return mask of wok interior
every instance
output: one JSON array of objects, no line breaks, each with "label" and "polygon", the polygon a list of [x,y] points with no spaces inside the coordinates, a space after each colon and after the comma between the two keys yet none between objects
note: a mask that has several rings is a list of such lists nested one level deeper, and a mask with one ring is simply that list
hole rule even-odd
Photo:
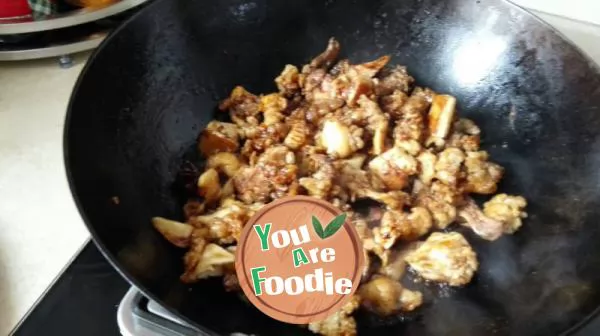
[{"label": "wok interior", "polygon": [[[182,200],[173,186],[180,164],[194,149],[197,134],[215,115],[216,104],[237,84],[257,94],[275,90],[273,80],[286,64],[301,64],[320,51],[332,35],[341,41],[343,56],[357,63],[390,53],[393,63],[406,65],[419,84],[457,97],[461,115],[474,120],[483,129],[483,147],[507,172],[499,191],[527,197],[529,217],[520,231],[490,244],[462,231],[478,253],[481,265],[474,281],[464,289],[450,289],[421,284],[427,303],[415,315],[382,320],[366,313],[358,313],[359,334],[448,335],[485,334],[554,334],[565,331],[591,313],[600,304],[600,233],[597,221],[599,217],[600,119],[600,81],[597,68],[546,26],[517,8],[500,1],[357,0],[353,1],[217,1],[161,0],[153,4],[114,35],[90,61],[76,89],[70,107],[65,136],[66,161],[75,198],[96,241],[112,261],[145,292],[193,322],[220,333],[242,332],[264,335],[311,334],[303,329],[273,321],[232,294],[225,293],[219,280],[204,281],[189,288],[180,283],[182,251],[170,246],[150,225],[151,216],[181,218]],[[118,206],[110,199],[119,197]]]}]

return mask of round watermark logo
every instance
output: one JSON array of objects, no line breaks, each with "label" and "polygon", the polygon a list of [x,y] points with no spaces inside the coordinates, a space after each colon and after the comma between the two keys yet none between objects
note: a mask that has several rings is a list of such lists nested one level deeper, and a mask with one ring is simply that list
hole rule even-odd
[{"label": "round watermark logo", "polygon": [[347,219],[347,215],[328,202],[307,196],[294,196],[280,199],[265,206],[252,217],[243,230],[236,252],[236,271],[241,286],[248,299],[261,311],[273,318],[287,323],[302,324],[323,320],[340,309],[351,297],[358,287],[364,262],[361,241],[354,228]]}]

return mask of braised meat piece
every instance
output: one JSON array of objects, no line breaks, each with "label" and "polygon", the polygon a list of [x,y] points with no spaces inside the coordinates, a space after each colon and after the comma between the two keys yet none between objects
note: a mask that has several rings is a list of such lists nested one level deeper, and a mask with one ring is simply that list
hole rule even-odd
[{"label": "braised meat piece", "polygon": [[378,78],[378,81],[376,87],[376,94],[382,96],[388,95],[395,91],[399,91],[401,92],[408,93],[410,90],[415,79],[409,75],[406,67],[402,66],[395,66],[390,68],[383,71]]},{"label": "braised meat piece", "polygon": [[369,164],[369,170],[382,181],[389,190],[403,190],[408,184],[409,177],[415,175],[418,171],[418,163],[415,158],[398,147],[395,147],[374,158]]},{"label": "braised meat piece", "polygon": [[420,143],[424,141],[427,133],[426,124],[426,114],[431,104],[430,100],[431,98],[428,91],[424,89],[415,89],[406,102],[400,109],[399,113],[399,117],[396,121],[393,136],[397,146],[401,146],[401,142],[413,140]]},{"label": "braised meat piece", "polygon": [[470,228],[479,236],[484,239],[492,241],[498,239],[502,234],[504,230],[502,222],[489,217],[482,211],[472,199],[469,199],[464,206],[459,209],[458,216],[462,221],[462,225]]},{"label": "braised meat piece", "polygon": [[230,97],[226,99],[219,105],[219,109],[223,111],[228,111],[232,121],[238,126],[243,127],[250,125],[256,125],[259,123],[258,116],[260,112],[260,101],[258,97],[250,93],[240,86],[237,86],[231,93]]},{"label": "braised meat piece", "polygon": [[360,298],[357,296],[353,296],[351,300],[346,304],[337,312],[322,321],[310,323],[307,328],[313,332],[325,336],[354,336],[357,334],[356,329],[356,322],[354,318],[351,314],[360,306]]},{"label": "braised meat piece", "polygon": [[401,311],[407,312],[415,309],[421,305],[423,301],[422,294],[417,291],[412,291],[403,287],[400,283],[384,276],[375,276],[373,280],[361,286],[360,290],[360,294],[362,301],[362,305],[368,309],[385,316]]},{"label": "braised meat piece", "polygon": [[489,217],[502,223],[504,233],[511,234],[515,233],[522,225],[522,219],[526,218],[527,214],[524,210],[528,202],[521,196],[512,196],[505,194],[498,194],[489,201],[484,204],[483,212]]},{"label": "braised meat piece", "polygon": [[478,267],[477,256],[475,252],[463,236],[458,232],[444,233],[435,232],[431,235],[420,247],[406,257],[407,264],[422,277],[427,280],[438,282],[445,283],[451,286],[461,286],[469,283]]},{"label": "braised meat piece", "polygon": [[464,164],[466,168],[466,180],[465,191],[467,192],[479,194],[492,194],[496,192],[498,183],[504,174],[504,169],[500,166],[487,160],[489,156],[486,151],[480,151],[478,152],[468,152]]},{"label": "braised meat piece", "polygon": [[295,162],[295,155],[286,146],[278,146],[267,149],[259,158],[255,166],[241,168],[234,178],[234,184],[238,197],[243,201],[248,204],[259,202],[265,202],[285,196],[294,191],[293,187],[297,180],[297,172],[298,168]]}]

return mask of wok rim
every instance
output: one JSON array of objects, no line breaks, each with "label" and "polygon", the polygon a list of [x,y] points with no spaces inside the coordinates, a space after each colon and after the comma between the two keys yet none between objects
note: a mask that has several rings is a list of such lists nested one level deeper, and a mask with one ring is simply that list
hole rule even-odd
[{"label": "wok rim", "polygon": [[[99,238],[92,222],[83,209],[84,207],[77,193],[70,162],[69,144],[73,107],[81,87],[89,70],[96,59],[118,34],[139,17],[144,15],[165,0],[153,0],[144,7],[123,22],[109,34],[91,54],[78,76],[68,101],[63,130],[63,160],[70,193],[81,217],[90,234],[91,239],[100,252],[117,273],[146,297],[158,303],[169,312],[198,328],[200,332],[208,335],[221,336],[221,335],[182,314],[159,298],[144,286],[122,266],[117,257],[111,252]],[[497,0],[498,2],[521,12],[546,28],[568,44],[570,48],[577,53],[595,69],[596,73],[600,76],[600,65],[586,52],[556,28],[532,12],[510,0]],[[572,335],[583,328],[593,320],[600,316],[600,303],[593,311],[563,332],[558,332],[558,336]]]},{"label": "wok rim", "polygon": [[162,1],[170,1],[168,0],[153,0],[148,4],[123,22],[108,35],[92,53],[78,76],[72,91],[68,102],[63,131],[63,159],[70,192],[77,209],[82,219],[90,234],[91,239],[100,252],[121,277],[143,294],[147,298],[153,300],[159,304],[170,313],[182,319],[189,324],[198,328],[200,332],[213,336],[222,336],[211,330],[182,314],[162,300],[144,286],[131,274],[123,267],[114,253],[111,252],[99,238],[92,222],[83,209],[84,207],[77,193],[70,162],[69,144],[72,114],[74,102],[87,73],[96,59],[118,34],[139,17],[150,11]]}]

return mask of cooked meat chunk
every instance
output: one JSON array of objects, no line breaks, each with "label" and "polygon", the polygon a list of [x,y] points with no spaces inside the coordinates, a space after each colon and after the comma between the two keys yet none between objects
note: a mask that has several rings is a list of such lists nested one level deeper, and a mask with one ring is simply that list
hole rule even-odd
[{"label": "cooked meat chunk", "polygon": [[283,113],[287,106],[287,100],[279,94],[275,93],[264,96],[260,98],[261,111],[263,112],[263,124],[268,126],[277,124],[281,122],[285,117]]},{"label": "cooked meat chunk", "polygon": [[429,210],[433,218],[434,226],[439,229],[444,229],[456,219],[456,205],[460,204],[461,200],[460,195],[457,190],[438,181],[434,181],[430,188],[423,187],[416,195],[415,205],[423,207]]},{"label": "cooked meat chunk", "polygon": [[406,103],[401,107],[400,114],[400,118],[396,120],[396,125],[394,129],[394,138],[396,143],[410,140],[414,140],[420,143],[423,141],[426,134],[425,116],[431,103],[428,100],[428,95],[421,90],[413,93],[408,99]]},{"label": "cooked meat chunk", "polygon": [[234,178],[234,186],[239,198],[243,201],[248,204],[255,202],[266,202],[270,200],[270,194],[272,190],[272,186],[270,181],[267,178],[265,170],[257,166],[252,167],[242,167],[239,172]]},{"label": "cooked meat chunk", "polygon": [[423,242],[418,241],[414,241],[405,245],[398,249],[393,250],[390,254],[388,259],[388,263],[384,265],[378,270],[379,274],[385,275],[391,279],[396,281],[400,281],[404,275],[406,270],[407,266],[405,259],[407,255],[417,249]]},{"label": "cooked meat chunk", "polygon": [[369,198],[373,200],[377,201],[387,206],[388,209],[398,210],[402,208],[409,203],[410,196],[406,193],[402,191],[378,192],[368,189],[361,193],[360,192],[361,198]]},{"label": "cooked meat chunk", "polygon": [[427,103],[431,104],[436,94],[434,91],[428,88],[418,87],[417,87],[412,91],[411,96],[418,96],[424,98]]},{"label": "cooked meat chunk", "polygon": [[339,161],[334,165],[337,170],[335,185],[341,187],[341,191],[346,191],[351,201],[361,198],[369,198],[384,204],[391,209],[400,209],[405,205],[409,203],[410,196],[402,191],[380,192],[375,189],[367,173],[361,169],[365,158],[364,156],[354,156],[353,158]]},{"label": "cooked meat chunk", "polygon": [[234,185],[239,198],[247,204],[258,202],[266,202],[288,195],[297,179],[297,167],[295,163],[295,155],[286,146],[276,146],[268,149],[260,156],[255,166],[241,168],[238,174],[234,178]]},{"label": "cooked meat chunk", "polygon": [[373,251],[373,237],[372,232],[367,223],[366,219],[358,215],[354,214],[351,218],[351,223],[353,224],[356,231],[363,244],[363,249],[367,251]]},{"label": "cooked meat chunk", "polygon": [[346,76],[340,77],[334,82],[339,85],[338,87],[341,92],[343,97],[345,97],[345,101],[346,105],[351,107],[355,107],[360,97],[364,96],[368,96],[371,94],[373,86],[373,81],[368,77],[360,74],[352,67]]},{"label": "cooked meat chunk", "polygon": [[194,230],[191,235],[189,245],[191,246],[185,254],[183,259],[184,263],[184,272],[181,276],[181,281],[185,283],[190,283],[194,282],[198,280],[198,274],[196,270],[202,259],[204,250],[207,244],[207,243],[203,236],[203,232],[200,230]]},{"label": "cooked meat chunk", "polygon": [[339,54],[340,50],[340,44],[335,38],[331,38],[328,43],[326,50],[316,57],[310,62],[310,68],[327,68],[331,67],[337,58]]},{"label": "cooked meat chunk", "polygon": [[363,130],[356,127],[348,127],[341,122],[335,119],[331,119],[324,122],[322,132],[321,130],[320,142],[323,147],[326,148],[327,154],[335,158],[345,158],[364,147],[363,134]]},{"label": "cooked meat chunk", "polygon": [[423,151],[417,158],[419,165],[419,178],[425,185],[430,185],[436,173],[436,167],[437,159],[436,155],[428,151]]},{"label": "cooked meat chunk", "polygon": [[204,197],[207,202],[210,203],[217,201],[219,197],[220,193],[221,186],[220,185],[218,172],[214,169],[208,169],[198,178],[197,189],[198,195]]},{"label": "cooked meat chunk", "polygon": [[458,215],[463,221],[462,225],[471,228],[476,234],[484,239],[492,241],[498,239],[502,234],[504,230],[502,222],[486,216],[472,199],[470,199],[458,210]]},{"label": "cooked meat chunk", "polygon": [[399,301],[401,306],[401,310],[407,312],[413,311],[417,308],[422,305],[423,301],[423,296],[421,292],[417,291],[410,290],[405,288],[404,287],[400,295]]},{"label": "cooked meat chunk", "polygon": [[[233,254],[220,246],[215,244],[207,244],[202,250],[201,254],[199,253],[193,256],[189,255],[193,250],[188,251],[184,259],[186,263],[186,272],[182,277],[182,281],[188,283],[194,282],[198,280],[210,277],[219,276],[223,276],[223,269],[226,265],[230,265],[234,263],[235,258]],[[195,250],[193,253],[197,253]]]},{"label": "cooked meat chunk", "polygon": [[311,142],[310,138],[312,131],[307,123],[303,118],[298,120],[291,120],[287,123],[290,125],[289,132],[285,138],[283,142],[287,147],[293,150],[297,150]]},{"label": "cooked meat chunk", "polygon": [[367,192],[372,190],[372,188],[367,172],[361,169],[361,167],[364,162],[364,157],[360,156],[357,156],[350,159],[334,162],[334,166],[338,173],[336,175],[336,180],[334,184],[340,187],[349,194],[352,201],[360,197],[363,197]]},{"label": "cooked meat chunk", "polygon": [[234,124],[216,121],[211,121],[203,131],[201,132],[198,144],[199,151],[206,157],[208,157],[216,153],[225,152],[236,152],[239,148],[239,133],[238,126]]},{"label": "cooked meat chunk", "polygon": [[428,117],[429,127],[429,132],[431,136],[441,139],[445,139],[449,133],[455,116],[456,100],[454,97],[447,95],[434,95]]},{"label": "cooked meat chunk", "polygon": [[362,169],[367,159],[367,155],[363,154],[356,154],[351,157],[344,160],[341,160],[337,162],[341,164],[341,166],[342,166],[354,169]]},{"label": "cooked meat chunk", "polygon": [[353,212],[351,210],[346,212],[350,215],[349,216],[350,220],[363,244],[363,255],[365,263],[361,271],[362,277],[362,281],[368,280],[371,274],[371,261],[369,252],[373,250],[372,235],[371,229],[369,227],[367,221],[363,216]]},{"label": "cooked meat chunk", "polygon": [[440,181],[434,181],[430,187],[430,193],[436,197],[436,198],[454,206],[460,206],[464,201],[464,193],[459,189],[444,183]]},{"label": "cooked meat chunk", "polygon": [[285,96],[291,96],[299,92],[300,88],[300,82],[299,84],[300,77],[298,68],[295,66],[287,64],[281,74],[274,80],[278,88],[280,93]]},{"label": "cooked meat chunk", "polygon": [[219,106],[220,111],[229,111],[229,114],[233,122],[237,125],[241,127],[258,124],[258,115],[260,112],[260,101],[258,97],[250,93],[240,86],[237,86],[231,93],[229,98],[225,99]]},{"label": "cooked meat chunk", "polygon": [[208,159],[206,167],[209,169],[215,169],[218,171],[223,173],[229,177],[233,177],[237,172],[240,168],[242,164],[239,159],[238,156],[232,153],[218,153],[211,156]]},{"label": "cooked meat chunk", "polygon": [[333,78],[337,77],[346,73],[350,70],[351,66],[350,61],[347,59],[341,59],[329,70],[328,74],[332,76]]},{"label": "cooked meat chunk", "polygon": [[462,134],[475,135],[480,135],[481,132],[480,129],[472,120],[464,118],[461,118],[455,122],[453,128],[454,126],[454,132]]},{"label": "cooked meat chunk", "polygon": [[256,203],[248,205],[234,199],[229,198],[222,201],[220,207],[211,212],[201,215],[190,216],[186,221],[203,234],[203,237],[211,242],[217,242],[220,244],[229,244],[238,240],[242,228],[246,221],[257,211],[264,206],[264,203]]},{"label": "cooked meat chunk", "polygon": [[392,119],[396,120],[402,117],[402,107],[407,103],[408,99],[408,95],[404,92],[400,90],[395,90],[390,95],[382,97],[380,102],[382,109],[385,113],[389,114]]},{"label": "cooked meat chunk", "polygon": [[312,101],[314,100],[313,91],[318,88],[327,76],[327,71],[324,69],[312,69],[308,66],[303,67],[303,73],[301,74],[299,79],[299,83],[303,91],[303,93],[306,99]]},{"label": "cooked meat chunk", "polygon": [[353,111],[352,117],[356,118],[358,122],[366,122],[367,129],[374,135],[372,140],[373,146],[372,150],[373,154],[378,155],[384,151],[385,141],[387,135],[389,123],[387,118],[383,112],[382,112],[377,103],[363,95],[358,99],[359,109]]},{"label": "cooked meat chunk", "polygon": [[406,260],[413,270],[426,280],[445,283],[451,286],[461,286],[469,283],[478,267],[478,263],[476,254],[464,237],[459,233],[455,232],[447,233],[440,233],[436,232],[431,235],[419,248],[407,256]]},{"label": "cooked meat chunk", "polygon": [[235,197],[235,189],[233,181],[233,178],[230,178],[221,188],[221,189],[219,197],[222,204],[226,199],[230,198]]},{"label": "cooked meat chunk", "polygon": [[371,78],[375,76],[386,66],[390,59],[390,56],[385,55],[373,61],[363,63],[352,67],[358,74],[366,77]]},{"label": "cooked meat chunk", "polygon": [[[314,85],[314,89],[307,93],[307,99],[313,101],[338,101],[344,103],[353,108],[362,95],[369,96],[372,92],[374,83],[372,77],[382,68],[386,65],[389,60],[389,56],[384,56],[371,62],[356,65],[352,65],[346,60],[340,62],[334,66],[329,73],[322,76],[318,75],[318,85]],[[307,91],[310,90],[307,84]],[[317,81],[311,80],[316,84]]]},{"label": "cooked meat chunk", "polygon": [[311,159],[318,168],[314,174],[310,177],[302,178],[299,179],[299,184],[305,188],[310,196],[312,196],[323,199],[328,197],[332,188],[332,185],[335,174],[333,166],[328,157],[322,154],[315,154]]},{"label": "cooked meat chunk", "polygon": [[323,163],[318,160],[326,153],[323,149],[316,146],[312,146],[304,146],[297,151],[296,152],[296,156],[299,170],[298,172],[300,176],[309,176],[313,174],[318,170],[321,163]]},{"label": "cooked meat chunk", "polygon": [[458,181],[461,177],[461,166],[465,159],[465,155],[460,149],[454,148],[448,148],[439,153],[435,165],[435,177],[440,181],[448,185],[453,186],[457,185]]},{"label": "cooked meat chunk", "polygon": [[358,107],[340,109],[334,114],[337,121],[351,128],[352,126],[361,131],[360,136],[363,137],[362,129],[364,129],[372,141],[372,153],[376,155],[383,153],[389,125],[388,117],[382,111],[377,103],[362,94],[358,100]]},{"label": "cooked meat chunk", "polygon": [[496,192],[497,188],[497,184],[503,176],[504,171],[502,167],[494,163],[488,161],[488,154],[484,151],[477,152],[468,152],[464,164],[466,168],[467,180],[464,191],[479,194],[492,194]]},{"label": "cooked meat chunk", "polygon": [[454,123],[453,127],[453,131],[449,138],[447,142],[447,146],[459,148],[465,151],[470,152],[468,151],[474,152],[479,150],[480,142],[480,130],[474,122],[468,119],[460,119]]},{"label": "cooked meat chunk", "polygon": [[182,223],[176,221],[170,220],[160,217],[155,217],[152,219],[152,223],[155,229],[161,233],[166,239],[174,245],[181,247],[188,247],[190,243],[191,238],[194,227],[188,224]]},{"label": "cooked meat chunk", "polygon": [[395,147],[374,158],[369,164],[369,168],[370,172],[379,178],[389,190],[400,190],[407,186],[409,177],[416,174],[418,170],[418,163],[416,159],[398,147]]},{"label": "cooked meat chunk", "polygon": [[204,211],[206,207],[206,204],[196,199],[191,199],[186,202],[186,203],[183,208],[184,215],[186,219],[186,220],[191,217],[200,215],[205,212]]},{"label": "cooked meat chunk", "polygon": [[405,289],[400,283],[385,276],[376,276],[369,282],[361,286],[360,290],[360,294],[362,301],[362,305],[368,309],[376,312],[381,315],[387,316],[400,311],[411,311],[422,304],[422,293]]},{"label": "cooked meat chunk", "polygon": [[321,128],[324,121],[329,119],[333,117],[338,117],[340,109],[344,106],[344,101],[337,99],[329,99],[325,100],[311,101],[305,112],[305,120],[314,127]]},{"label": "cooked meat chunk", "polygon": [[522,219],[527,217],[527,214],[524,210],[528,202],[522,196],[512,196],[505,194],[498,194],[489,201],[485,203],[483,211],[485,215],[502,223],[504,233],[512,234],[518,230],[522,225]]},{"label": "cooked meat chunk", "polygon": [[401,92],[408,93],[413,84],[414,80],[408,73],[406,67],[400,66],[395,66],[395,67],[382,71],[378,78],[378,82],[376,86],[376,94],[383,96],[388,95],[395,91],[399,91]]},{"label": "cooked meat chunk", "polygon": [[263,124],[255,127],[249,127],[245,129],[245,134],[247,139],[242,148],[241,153],[248,158],[252,159],[252,158],[261,154],[268,148],[282,143],[289,131],[289,126],[284,123],[277,123],[269,125]]},{"label": "cooked meat chunk", "polygon": [[362,95],[368,96],[372,93],[374,84],[372,78],[389,62],[390,56],[384,56],[376,60],[353,66],[349,66],[347,72],[347,79],[350,83],[346,91],[345,90],[346,103],[350,106],[354,106]]},{"label": "cooked meat chunk", "polygon": [[[369,228],[369,227],[365,219],[360,218],[358,219],[352,219],[358,234],[363,244],[363,248],[366,254],[371,253],[377,256],[380,260],[381,267],[385,267],[388,263],[390,256],[390,250],[386,250],[381,243],[377,244],[374,240],[373,230]],[[369,269],[363,269],[363,274],[368,273]]]},{"label": "cooked meat chunk", "polygon": [[418,156],[421,151],[424,147],[416,140],[398,140],[394,142],[394,146],[395,146],[402,149],[408,153],[413,156]]},{"label": "cooked meat chunk", "polygon": [[381,221],[381,225],[373,230],[375,243],[380,245],[387,249],[391,248],[398,239],[409,241],[415,240],[429,232],[432,226],[432,217],[427,209],[420,207],[412,208],[410,215],[398,211],[390,210],[385,213]]},{"label": "cooked meat chunk", "polygon": [[265,170],[268,177],[275,186],[276,187],[283,185],[288,185],[296,179],[296,174],[297,168],[295,160],[295,154],[286,147],[284,146],[278,146],[267,149],[258,159],[257,166]]},{"label": "cooked meat chunk", "polygon": [[206,232],[205,238],[211,241],[218,242],[222,244],[229,244],[237,241],[241,233],[241,231],[246,221],[250,218],[251,214],[245,206],[238,204],[234,204],[219,208],[211,213],[190,218],[188,222],[192,225]]},{"label": "cooked meat chunk", "polygon": [[380,226],[373,229],[373,243],[380,246],[385,250],[390,249],[401,235],[405,231],[410,231],[410,227],[406,220],[405,216],[403,213],[395,211],[387,211],[383,216],[382,221]]},{"label": "cooked meat chunk", "polygon": [[360,298],[355,295],[337,312],[320,322],[313,322],[308,325],[309,330],[315,333],[325,336],[353,336],[357,334],[356,329],[356,321],[351,315],[359,306],[360,302]]},{"label": "cooked meat chunk", "polygon": [[392,251],[388,258],[388,263],[380,268],[378,271],[378,273],[396,281],[400,281],[405,273],[407,265],[404,259],[405,256],[398,256],[398,253],[396,251]]},{"label": "cooked meat chunk", "polygon": [[429,232],[430,228],[431,230],[433,220],[430,213],[427,209],[420,207],[413,207],[409,215],[407,216],[407,220],[409,224],[410,230],[401,235],[402,239],[411,240],[412,237],[417,238],[422,236]]}]

